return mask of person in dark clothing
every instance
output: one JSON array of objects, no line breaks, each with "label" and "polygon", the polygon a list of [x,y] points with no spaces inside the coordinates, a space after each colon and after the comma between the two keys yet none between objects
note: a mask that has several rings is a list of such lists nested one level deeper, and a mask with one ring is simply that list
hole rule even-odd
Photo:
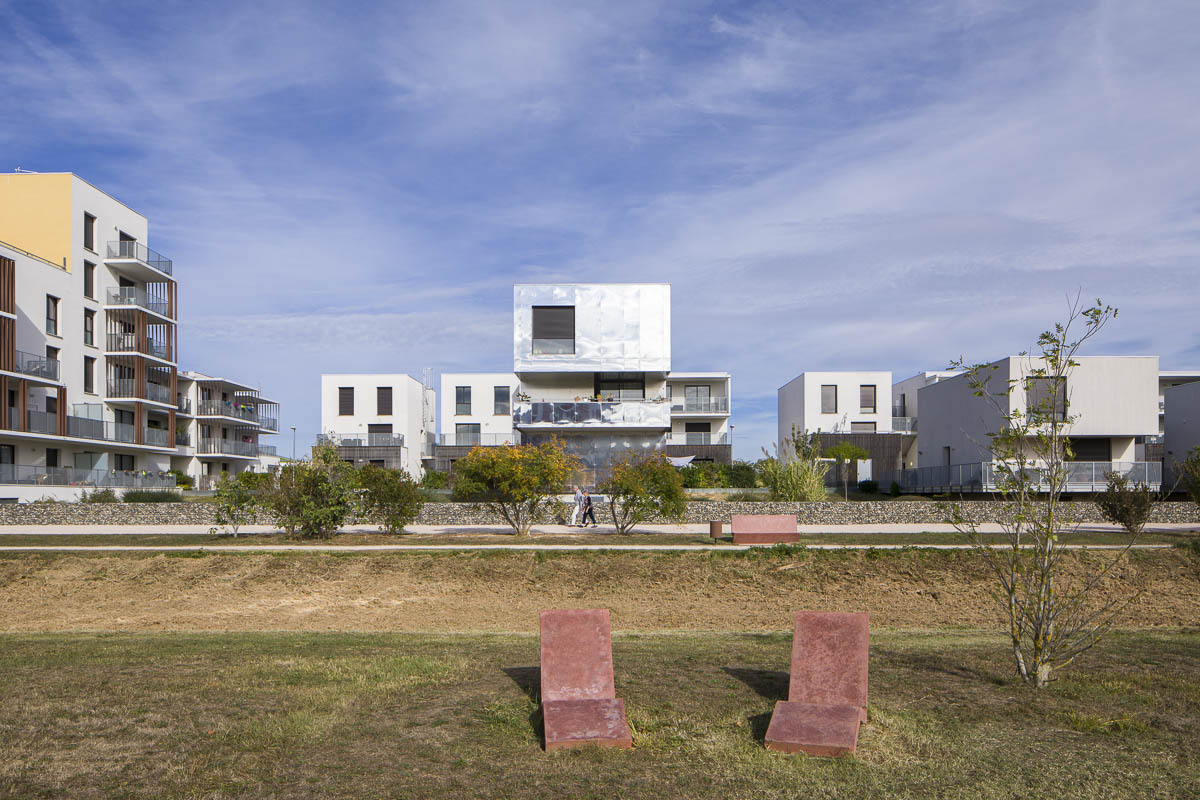
[{"label": "person in dark clothing", "polygon": [[585,490],[583,498],[583,505],[584,511],[581,526],[586,527],[590,517],[593,528],[597,525],[592,499],[590,493]]}]

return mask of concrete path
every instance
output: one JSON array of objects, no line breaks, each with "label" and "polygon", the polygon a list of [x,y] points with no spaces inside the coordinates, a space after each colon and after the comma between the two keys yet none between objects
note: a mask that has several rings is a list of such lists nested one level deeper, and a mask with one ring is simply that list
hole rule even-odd
[{"label": "concrete path", "polygon": [[[207,535],[212,525],[108,525],[98,526],[76,525],[0,525],[0,535],[157,535]],[[948,524],[918,524],[823,525],[797,525],[798,531],[803,534],[884,534],[955,533],[954,527]],[[416,534],[463,535],[509,534],[512,530],[503,525],[409,525],[405,531]],[[617,535],[612,525],[583,529],[559,525],[537,525],[532,528],[533,535]],[[708,533],[708,524],[647,524],[636,527],[639,533],[694,535]],[[1145,532],[1200,533],[1200,525],[1192,523],[1162,523],[1146,525]],[[1121,530],[1120,526],[1106,523],[1087,523],[1078,528],[1085,532],[1115,532]],[[272,526],[251,525],[240,528],[239,535],[279,533],[279,529]],[[378,533],[376,526],[347,526],[340,529],[344,533]],[[986,533],[1003,533],[1001,525],[989,523],[980,526],[980,531]]]},{"label": "concrete path", "polygon": [[[583,544],[432,544],[386,545],[180,545],[167,546],[105,545],[0,546],[0,552],[213,552],[222,553],[303,552],[392,552],[501,550],[524,551],[738,551],[773,547],[767,544],[738,545],[728,544],[660,544]],[[909,547],[944,550],[965,550],[974,547],[968,544],[923,544],[919,545],[887,544],[874,545],[862,544],[806,544],[807,549],[830,550],[902,549]],[[1120,550],[1124,545],[1063,545],[1068,550]],[[1137,550],[1169,549],[1175,546],[1170,544],[1134,545]],[[1007,545],[992,545],[992,549],[1001,549]]]}]

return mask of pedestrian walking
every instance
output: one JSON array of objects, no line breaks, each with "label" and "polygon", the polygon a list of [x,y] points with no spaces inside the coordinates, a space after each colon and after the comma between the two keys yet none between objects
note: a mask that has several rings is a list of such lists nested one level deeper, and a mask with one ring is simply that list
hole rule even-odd
[{"label": "pedestrian walking", "polygon": [[577,527],[580,516],[583,510],[584,502],[584,496],[582,491],[579,486],[573,486],[574,495],[570,521],[569,524],[570,527]]},{"label": "pedestrian walking", "polygon": [[587,527],[589,516],[592,523],[592,528],[597,526],[592,499],[589,492],[583,491],[583,514],[582,527]]}]

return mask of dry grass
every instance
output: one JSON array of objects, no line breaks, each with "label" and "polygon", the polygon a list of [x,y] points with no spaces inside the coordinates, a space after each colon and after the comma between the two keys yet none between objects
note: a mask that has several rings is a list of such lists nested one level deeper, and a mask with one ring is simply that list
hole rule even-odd
[{"label": "dry grass", "polygon": [[1194,745],[1200,738],[1200,631],[1116,633],[1039,697],[1015,682],[999,638],[972,632],[876,632],[872,639],[869,721],[863,728],[857,758],[833,761],[787,756],[763,750],[762,737],[774,702],[785,695],[790,639],[786,634],[617,634],[614,644],[618,694],[625,699],[635,734],[635,750],[543,753],[537,724],[537,638],[521,635],[319,634],[23,634],[0,636],[0,795],[25,798],[408,797],[435,798],[638,797],[1140,798],[1197,796],[1200,772]]}]

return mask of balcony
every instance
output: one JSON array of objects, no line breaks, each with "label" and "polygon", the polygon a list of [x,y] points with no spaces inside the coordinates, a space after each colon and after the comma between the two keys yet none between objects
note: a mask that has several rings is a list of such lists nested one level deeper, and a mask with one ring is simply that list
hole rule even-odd
[{"label": "balcony", "polygon": [[191,445],[191,438],[189,433],[185,431],[176,431],[175,438],[175,442],[177,446],[190,447]]},{"label": "balcony", "polygon": [[107,384],[107,398],[112,399],[144,399],[166,404],[173,404],[172,393],[169,386],[146,381],[143,397],[136,394],[136,385],[134,379],[110,379]]},{"label": "balcony", "polygon": [[170,431],[166,429],[146,427],[143,431],[143,444],[156,447],[175,447],[171,442],[172,438]]},{"label": "balcony", "polygon": [[132,261],[167,275],[173,275],[173,262],[140,242],[132,241],[110,241],[107,245],[106,261]]},{"label": "balcony", "polygon": [[729,415],[729,397],[711,397],[709,398],[672,398],[671,403],[671,414]]},{"label": "balcony", "polygon": [[[904,492],[938,493],[947,491],[970,492],[995,492],[1004,476],[992,461],[937,467],[926,467],[900,471],[898,482]],[[1162,486],[1162,462],[1068,462],[1063,465],[1065,472],[1061,479],[1065,492],[1103,492],[1106,488],[1108,475],[1114,473],[1126,476],[1131,482],[1144,483],[1157,492]],[[1046,490],[1048,482],[1041,468],[1034,466],[1026,471],[1041,491]]]},{"label": "balcony", "polygon": [[260,456],[277,457],[277,446],[273,445],[266,445],[260,444],[257,449]]},{"label": "balcony", "polygon": [[513,426],[532,428],[669,428],[671,407],[667,402],[635,401],[538,402],[520,401],[513,405]]},{"label": "balcony", "polygon": [[333,433],[319,434],[317,438],[317,444],[329,444],[340,447],[403,447],[405,443],[405,435],[390,433],[375,433],[358,432],[354,433]]},{"label": "balcony", "polygon": [[728,433],[690,432],[692,433],[673,433],[668,435],[666,444],[671,445],[696,446],[721,445],[731,445],[731,440]]},{"label": "balcony", "polygon": [[254,443],[228,439],[206,438],[200,440],[198,453],[204,455],[228,455],[246,457],[256,457],[258,446]]},{"label": "balcony", "polygon": [[251,405],[241,405],[228,401],[218,403],[212,402],[199,404],[197,416],[223,416],[246,421],[258,425],[261,421],[255,406]]},{"label": "balcony", "polygon": [[14,371],[26,375],[43,380],[55,382],[59,381],[60,369],[60,361],[18,350],[15,352]]},{"label": "balcony", "polygon": [[171,489],[176,487],[175,476],[167,472],[100,470],[90,470],[7,464],[0,464],[0,484],[77,487],[99,487]]},{"label": "balcony", "polygon": [[192,411],[192,403],[190,399],[178,397],[176,406],[178,411],[183,414],[191,415]]},{"label": "balcony", "polygon": [[120,287],[107,290],[107,306],[137,307],[147,310],[162,316],[170,318],[170,306],[168,300],[159,296],[148,294],[146,290],[138,287]]},{"label": "balcony", "polygon": [[917,417],[893,416],[891,424],[893,432],[908,433],[917,433]]},{"label": "balcony", "polygon": [[143,349],[138,346],[137,336],[133,334],[107,334],[107,353],[139,353],[170,361],[169,350],[165,344],[151,340],[147,340],[147,346]]},{"label": "balcony", "polygon": [[502,446],[519,444],[519,436],[515,432],[506,434],[490,433],[463,434],[453,433],[439,434],[435,442],[440,446],[454,447],[471,446]]}]

